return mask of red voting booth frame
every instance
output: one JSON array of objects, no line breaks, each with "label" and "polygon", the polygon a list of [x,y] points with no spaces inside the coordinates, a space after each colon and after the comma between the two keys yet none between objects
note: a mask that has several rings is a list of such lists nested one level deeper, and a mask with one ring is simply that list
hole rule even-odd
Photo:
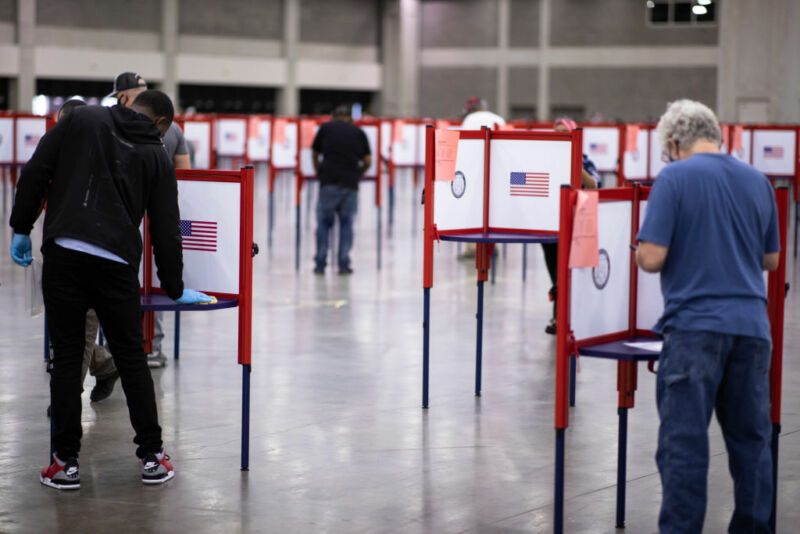
[{"label": "red voting booth frame", "polygon": [[459,139],[484,140],[484,186],[482,226],[478,227],[439,231],[434,221],[435,189],[435,129],[430,125],[426,129],[426,145],[423,256],[423,352],[422,407],[428,409],[429,393],[430,334],[430,291],[433,286],[434,252],[434,241],[476,242],[476,261],[478,298],[476,344],[475,396],[481,396],[483,303],[484,284],[488,279],[494,244],[499,242],[528,243],[558,242],[558,232],[545,230],[491,227],[489,223],[491,182],[490,178],[491,140],[567,141],[571,143],[570,182],[573,187],[580,187],[582,170],[582,132],[579,128],[571,132],[553,132],[494,131],[485,128],[480,131],[459,131]]},{"label": "red voting booth frame", "polygon": [[[426,119],[392,119],[391,124],[388,159],[386,163],[388,174],[388,225],[390,237],[394,224],[394,215],[395,193],[394,188],[397,169],[410,169],[413,173],[413,183],[415,191],[419,181],[419,171],[426,169],[426,164],[419,163],[419,154],[417,154],[416,162],[411,164],[398,164],[394,162],[394,146],[395,132],[398,127],[402,129],[402,125],[431,126],[434,121]],[[382,159],[380,143],[377,158]],[[412,199],[414,207],[416,205],[416,199]],[[415,144],[419,147],[419,142]]]},{"label": "red voting booth frame", "polygon": [[[559,297],[557,303],[557,340],[555,399],[555,467],[554,532],[563,533],[564,518],[564,473],[565,431],[568,426],[570,398],[574,391],[575,358],[581,351],[601,345],[653,336],[652,332],[639,328],[636,322],[638,275],[634,251],[630,252],[629,326],[627,330],[591,338],[575,339],[570,324],[571,277],[568,266],[572,237],[574,213],[578,191],[564,186],[561,191],[560,242],[558,263]],[[777,207],[781,249],[778,269],[769,273],[767,290],[768,308],[773,346],[770,375],[771,418],[773,425],[772,453],[773,457],[773,478],[776,490],[773,499],[772,527],[774,532],[777,497],[778,438],[780,433],[780,414],[781,394],[786,256],[786,240],[789,196],[787,188],[776,188],[775,193]],[[617,376],[619,428],[616,527],[624,527],[625,501],[625,474],[627,431],[627,411],[634,406],[635,391],[637,387],[637,363],[641,361],[658,359],[655,352],[653,357],[625,357],[620,353],[617,358]],[[635,243],[640,221],[639,205],[649,197],[649,188],[633,187],[618,189],[602,189],[597,192],[600,202],[630,201],[632,205],[631,232],[631,244]]]},{"label": "red voting booth frame", "polygon": [[[275,135],[276,121],[281,120],[286,121],[287,125],[293,123],[297,124],[298,131],[299,129],[299,123],[297,119],[286,117],[273,116],[271,119],[270,130],[269,156],[268,167],[268,199],[267,232],[267,245],[271,250],[272,244],[272,237],[274,225],[274,193],[276,177],[279,172],[284,173],[295,172],[297,165],[297,157],[293,165],[288,166],[276,166],[273,148],[275,144]],[[299,130],[297,135],[299,139]]]},{"label": "red voting booth frame", "polygon": [[[301,219],[302,190],[306,181],[318,180],[316,175],[303,174],[303,168],[301,164],[302,150],[310,148],[313,138],[309,140],[303,136],[304,132],[303,123],[308,121],[318,128],[322,123],[329,121],[328,117],[322,118],[318,117],[308,118],[300,117],[297,123],[297,146],[295,162],[296,185],[295,192],[296,231],[295,242],[295,268],[298,272],[300,268]],[[363,127],[375,127],[377,131],[376,154],[372,154],[375,159],[375,174],[362,176],[361,180],[375,181],[375,206],[377,210],[377,270],[381,269],[382,235],[382,176],[380,159],[381,135],[381,121],[377,119],[362,119],[353,121],[356,126]],[[334,240],[329,240],[332,256],[334,251]]]},{"label": "red voting booth frame", "polygon": [[216,130],[215,125],[215,117],[202,114],[204,115],[196,115],[180,117],[176,117],[175,121],[176,121],[184,132],[186,123],[209,123],[209,138],[208,142],[209,152],[209,169],[214,169],[217,163],[216,159],[215,142],[214,144]]},{"label": "red voting booth frame", "polygon": [[229,307],[238,307],[238,362],[242,367],[242,420],[241,443],[241,470],[249,470],[249,433],[250,387],[252,336],[252,285],[253,257],[255,253],[253,239],[253,209],[254,171],[251,166],[237,171],[201,170],[176,169],[176,177],[178,181],[241,183],[240,210],[239,274],[238,293],[206,292],[218,298],[219,305],[178,305],[169,299],[163,298],[159,300],[152,299],[151,295],[164,295],[160,288],[153,287],[153,251],[150,245],[148,225],[145,218],[142,298],[144,314],[145,350],[151,350],[151,341],[153,337],[153,311],[176,311],[176,328],[179,328],[179,311],[208,311]]}]

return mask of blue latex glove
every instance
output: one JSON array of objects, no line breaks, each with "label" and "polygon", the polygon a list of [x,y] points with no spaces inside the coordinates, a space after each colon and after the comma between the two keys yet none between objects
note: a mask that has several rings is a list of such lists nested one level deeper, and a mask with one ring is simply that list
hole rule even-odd
[{"label": "blue latex glove", "polygon": [[214,299],[210,296],[192,289],[184,288],[182,296],[175,301],[180,304],[188,304],[209,303]]},{"label": "blue latex glove", "polygon": [[33,261],[31,240],[28,235],[18,234],[14,234],[10,250],[12,259],[16,263],[21,266],[26,267]]}]

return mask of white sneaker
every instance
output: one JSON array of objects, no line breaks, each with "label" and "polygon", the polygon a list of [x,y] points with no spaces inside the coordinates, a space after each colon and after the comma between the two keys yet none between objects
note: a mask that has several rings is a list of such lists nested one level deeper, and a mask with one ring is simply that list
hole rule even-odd
[{"label": "white sneaker", "polygon": [[160,350],[156,353],[152,353],[147,355],[147,361],[148,367],[153,368],[161,368],[167,366],[167,357]]}]

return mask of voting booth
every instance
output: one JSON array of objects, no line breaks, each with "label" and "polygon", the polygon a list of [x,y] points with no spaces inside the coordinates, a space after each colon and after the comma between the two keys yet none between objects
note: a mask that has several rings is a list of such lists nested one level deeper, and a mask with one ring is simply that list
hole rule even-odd
[{"label": "voting booth", "polygon": [[387,164],[388,174],[388,200],[389,224],[390,232],[393,227],[394,217],[394,188],[398,170],[407,170],[412,174],[414,187],[418,184],[420,172],[424,169],[426,152],[425,145],[425,129],[427,124],[432,124],[432,120],[414,119],[393,119],[388,128],[384,125],[382,135],[388,134],[387,142],[388,152]]},{"label": "voting booth", "polygon": [[[645,272],[636,266],[634,244],[646,213],[649,188],[635,187],[581,191],[566,187],[561,190],[561,197],[558,270],[559,296],[557,303],[555,431],[556,429],[554,532],[563,533],[565,432],[569,422],[569,406],[574,405],[576,361],[577,355],[617,360],[618,433],[616,528],[624,527],[628,410],[634,407],[638,362],[647,362],[651,370],[661,351],[661,341],[650,331],[664,311],[659,275]],[[779,412],[773,408],[780,400],[780,365],[782,352],[786,226],[788,206],[788,191],[780,188],[776,193],[781,233],[781,259],[779,269],[769,274],[767,291],[774,344],[772,378],[772,392],[774,433],[779,432]],[[587,239],[596,239],[596,265],[589,267],[572,267],[572,256],[580,251]],[[592,224],[587,223],[587,217],[594,219]]]},{"label": "voting booth", "polygon": [[215,128],[214,143],[217,161],[217,168],[224,169],[229,167],[232,169],[240,168],[245,162],[247,154],[247,117],[243,115],[218,115],[215,121]]},{"label": "voting booth", "polygon": [[5,112],[0,115],[0,168],[2,168],[3,194],[3,205],[6,205],[8,193],[8,183],[11,183],[12,195],[17,182],[20,168],[24,166],[33,154],[41,138],[47,131],[48,117],[23,113]]},{"label": "voting booth", "polygon": [[271,248],[274,225],[274,197],[275,181],[278,176],[284,176],[295,175],[297,168],[297,158],[299,127],[297,119],[282,117],[273,117],[270,125],[268,169],[268,194],[267,235],[268,247]]},{"label": "voting booth", "polygon": [[254,164],[266,164],[270,158],[271,134],[272,121],[270,116],[266,115],[250,115],[247,120],[247,145],[246,149],[247,155],[247,161]]},{"label": "voting booth", "polygon": [[477,244],[476,260],[478,296],[476,351],[475,395],[481,394],[483,296],[483,284],[487,280],[494,243],[552,243],[558,240],[560,208],[558,192],[562,185],[580,187],[582,163],[582,130],[563,133],[558,132],[492,131],[485,128],[480,131],[460,131],[436,130],[430,126],[426,130],[425,207],[423,273],[424,308],[422,405],[428,407],[430,314],[430,291],[433,286],[434,245],[436,241],[472,242]]},{"label": "voting booth", "polygon": [[212,169],[216,167],[216,163],[214,151],[214,120],[210,117],[199,115],[192,115],[194,116],[184,118],[178,122],[182,127],[186,141],[189,143],[194,154],[193,168],[198,169]]},{"label": "voting booth", "polygon": [[[253,170],[250,166],[239,171],[197,170],[176,169],[183,255],[183,279],[185,286],[216,297],[217,303],[184,305],[175,302],[164,294],[157,279],[146,219],[144,225],[144,255],[141,272],[142,282],[142,311],[204,312],[235,307],[238,312],[238,334],[237,361],[242,367],[242,397],[241,470],[247,470],[249,466],[249,422],[252,322],[252,259],[257,250],[253,242]],[[152,339],[152,323],[145,319],[146,338]],[[176,339],[179,335],[180,316],[176,314]]]},{"label": "voting booth", "polygon": [[[622,141],[623,147],[620,159],[617,185],[621,186],[624,182],[643,182],[653,179],[652,170],[658,165],[650,161],[654,154],[654,148],[658,143],[651,138],[657,137],[654,132],[654,126],[647,124],[625,124]],[[657,157],[660,161],[661,154],[660,148],[657,152]]]},{"label": "voting booth", "polygon": [[619,163],[623,155],[623,126],[616,124],[587,124],[582,126],[583,132],[583,151],[594,163],[599,173],[619,173]]}]

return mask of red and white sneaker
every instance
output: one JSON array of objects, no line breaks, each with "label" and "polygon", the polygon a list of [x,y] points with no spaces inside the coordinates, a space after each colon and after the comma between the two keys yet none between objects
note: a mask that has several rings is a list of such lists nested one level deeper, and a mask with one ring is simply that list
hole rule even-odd
[{"label": "red and white sneaker", "polygon": [[78,461],[76,457],[69,458],[64,461],[60,460],[54,452],[52,458],[52,463],[41,471],[40,482],[44,485],[61,490],[72,490],[80,488],[80,479]]},{"label": "red and white sneaker", "polygon": [[148,453],[142,460],[142,483],[151,485],[164,483],[174,477],[175,473],[169,457],[166,453],[164,447],[157,453]]}]

